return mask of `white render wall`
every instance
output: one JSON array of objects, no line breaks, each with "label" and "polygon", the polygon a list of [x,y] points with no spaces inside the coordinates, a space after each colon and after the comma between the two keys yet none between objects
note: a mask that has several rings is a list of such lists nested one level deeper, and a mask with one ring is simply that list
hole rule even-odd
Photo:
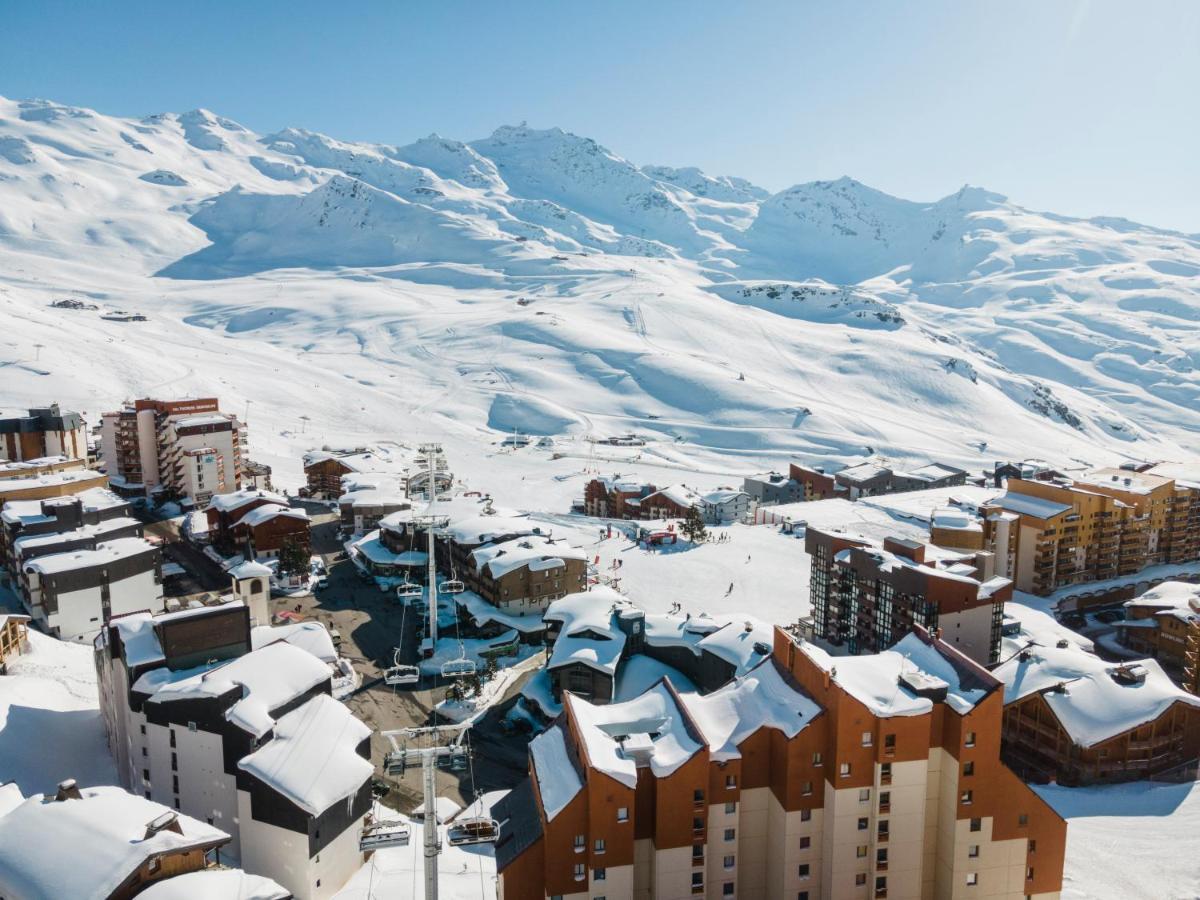
[{"label": "white render wall", "polygon": [[[48,615],[39,615],[45,606],[31,606],[30,611],[44,629],[55,630],[61,639],[81,643],[91,643],[103,626],[102,589],[98,586],[76,591],[61,593],[57,597],[58,611]],[[127,578],[111,582],[109,588],[111,615],[115,616],[143,610],[158,610],[161,606],[161,585],[156,581],[155,570],[152,568]],[[40,576],[35,573],[27,576],[32,604],[41,604]]]}]

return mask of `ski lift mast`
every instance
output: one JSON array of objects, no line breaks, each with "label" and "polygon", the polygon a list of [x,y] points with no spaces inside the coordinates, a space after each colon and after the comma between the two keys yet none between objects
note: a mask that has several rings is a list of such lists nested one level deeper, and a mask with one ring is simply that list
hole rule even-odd
[{"label": "ski lift mast", "polygon": [[[439,759],[450,758],[465,752],[460,743],[465,725],[413,728],[379,732],[392,745],[393,752],[386,754],[384,764],[386,771],[393,760],[397,759],[402,772],[408,757],[418,756],[421,762],[422,772],[424,817],[423,832],[425,894],[426,900],[438,900],[438,881],[437,858],[441,850],[436,805],[436,767]],[[397,745],[397,737],[418,738],[427,735],[431,738],[431,746],[411,749]],[[457,732],[447,744],[440,744],[441,736],[447,732]]]},{"label": "ski lift mast", "polygon": [[427,443],[420,446],[419,450],[426,463],[428,477],[427,494],[429,501],[428,515],[413,521],[424,524],[427,538],[427,580],[429,615],[428,635],[431,647],[436,648],[438,637],[438,613],[435,544],[435,530],[448,526],[448,518],[436,516],[435,506],[437,499],[437,473],[447,468],[441,445],[437,443]]}]

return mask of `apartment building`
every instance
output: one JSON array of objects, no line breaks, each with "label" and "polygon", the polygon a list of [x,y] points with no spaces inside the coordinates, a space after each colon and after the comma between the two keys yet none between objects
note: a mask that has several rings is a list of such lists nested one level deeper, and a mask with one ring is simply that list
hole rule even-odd
[{"label": "apartment building", "polygon": [[462,576],[467,588],[494,605],[516,614],[542,613],[551,601],[583,589],[587,583],[587,557],[581,549],[570,545],[564,540],[555,540],[537,534],[504,542],[482,545],[470,554],[468,568]]},{"label": "apartment building", "polygon": [[[97,898],[101,900],[126,900],[136,895],[149,896],[155,885],[170,883],[181,890],[190,873],[212,872],[231,837],[216,827],[114,786],[79,787],[71,778],[59,784],[55,794],[23,797],[15,782],[0,786],[0,896],[14,900],[63,900],[67,898]],[[269,882],[255,880],[263,898],[287,897]],[[201,896],[197,894],[164,892],[163,896]]]},{"label": "apartment building", "polygon": [[21,462],[56,456],[86,460],[88,456],[87,434],[82,416],[76,412],[62,410],[57,403],[46,407],[29,409],[27,415],[0,417],[0,461]]},{"label": "apartment building", "polygon": [[789,470],[789,477],[799,485],[801,495],[798,499],[805,502],[816,500],[827,499],[846,495],[846,489],[838,485],[833,475],[827,473],[823,467],[808,467],[790,463]]},{"label": "apartment building", "polygon": [[311,544],[309,516],[304,509],[290,506],[286,497],[260,490],[244,489],[213,497],[205,511],[211,543],[221,554],[230,555],[244,548],[248,539],[257,556],[275,556],[289,540],[307,549]]},{"label": "apartment building", "polygon": [[1178,581],[1166,581],[1136,598],[1125,602],[1126,619],[1116,623],[1119,642],[1135,652],[1148,654],[1173,673],[1183,688],[1194,694],[1200,693],[1200,585]]},{"label": "apartment building", "polygon": [[774,471],[745,477],[743,481],[743,491],[748,494],[757,506],[788,504],[805,500],[802,486],[798,481],[779,472]]},{"label": "apartment building", "polygon": [[1122,469],[1103,469],[1072,480],[1036,481],[1010,478],[1005,494],[982,506],[985,547],[996,556],[996,573],[1013,579],[1018,590],[1045,596],[1062,587],[1132,574],[1151,564],[1188,562],[1200,558],[1200,488],[1180,483],[1168,477]]},{"label": "apartment building", "polygon": [[141,537],[122,537],[96,543],[92,549],[80,549],[34,557],[21,564],[17,586],[24,608],[43,631],[64,640],[89,644],[113,617],[141,610],[159,609],[162,605],[162,564],[160,549]]},{"label": "apartment building", "polygon": [[810,589],[814,635],[851,654],[879,652],[893,645],[918,625],[942,634],[946,642],[984,666],[996,662],[999,653],[1004,603],[1013,596],[1011,580],[992,575],[990,554],[952,556],[940,567],[930,555],[934,549],[913,541],[888,538],[881,545],[842,533],[822,531],[811,527],[806,530],[805,547],[811,558]]},{"label": "apartment building", "polygon": [[635,519],[640,517],[637,511],[637,503],[658,490],[653,484],[622,477],[618,474],[611,476],[594,478],[585,485],[584,494],[584,509],[586,515],[598,517],[621,519]]},{"label": "apartment building", "polygon": [[862,898],[1057,898],[1061,887],[1067,824],[999,760],[1003,685],[958,651],[918,628],[894,650],[872,656],[836,658],[776,628],[772,655],[740,679],[710,694],[680,693],[665,679],[630,701],[597,707],[567,693],[559,720],[530,744],[529,777],[494,810],[502,831],[495,849],[503,900],[534,898],[767,898],[771,900],[858,900]]},{"label": "apartment building", "polygon": [[1023,607],[1019,617],[1020,632],[1004,638],[1003,659],[991,672],[1004,683],[1003,753],[1006,763],[1027,780],[1082,785],[1157,778],[1180,774],[1194,778],[1200,759],[1200,698],[1178,687],[1154,659],[1131,660],[1118,664],[1105,661],[1091,652],[1090,643],[1038,613]]},{"label": "apartment building", "polygon": [[21,500],[7,502],[0,510],[0,561],[15,577],[19,568],[13,550],[15,542],[21,538],[53,535],[71,532],[81,528],[98,526],[116,519],[129,519],[129,503],[109,490],[101,488],[90,488],[75,494],[41,500]]},{"label": "apartment building", "polygon": [[108,480],[104,473],[83,469],[70,469],[31,475],[25,474],[15,477],[0,479],[0,507],[15,501],[36,500],[73,495],[95,488],[105,488],[108,484]]},{"label": "apartment building", "polygon": [[331,696],[337,656],[325,628],[251,626],[250,609],[238,601],[159,615],[137,614],[114,619],[95,641],[101,709],[120,782],[130,790],[222,828],[233,838],[226,853],[248,871],[273,879],[301,900],[331,898],[363,863],[358,838],[371,802],[370,730]]},{"label": "apartment building", "polygon": [[385,518],[394,513],[410,509],[413,503],[409,500],[403,477],[395,475],[375,473],[343,475],[341,492],[337,497],[341,530],[346,534],[362,534],[375,528]]},{"label": "apartment building", "polygon": [[174,401],[143,399],[114,412],[102,415],[100,457],[114,489],[132,496],[161,494],[202,508],[212,496],[238,490],[244,479],[245,427],[233,414],[221,413],[216,397]]},{"label": "apartment building", "polygon": [[63,456],[49,456],[20,461],[0,462],[0,480],[5,480],[17,478],[28,478],[44,475],[51,475],[61,472],[82,470],[87,467],[87,459],[73,459]]}]

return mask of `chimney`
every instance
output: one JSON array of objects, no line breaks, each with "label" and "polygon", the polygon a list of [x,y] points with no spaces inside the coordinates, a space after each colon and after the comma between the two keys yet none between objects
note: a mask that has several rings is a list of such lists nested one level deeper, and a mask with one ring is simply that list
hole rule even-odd
[{"label": "chimney", "polygon": [[82,799],[82,795],[78,788],[76,780],[72,778],[59,782],[54,800],[60,802],[70,799]]},{"label": "chimney", "polygon": [[157,834],[163,831],[170,831],[180,835],[184,834],[179,823],[177,812],[172,811],[168,811],[157,817],[146,825],[146,829],[143,840],[148,840]]}]

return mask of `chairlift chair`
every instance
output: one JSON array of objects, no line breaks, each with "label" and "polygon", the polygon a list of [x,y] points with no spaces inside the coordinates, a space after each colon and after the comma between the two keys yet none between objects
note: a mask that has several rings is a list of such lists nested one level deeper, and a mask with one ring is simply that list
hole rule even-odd
[{"label": "chairlift chair", "polygon": [[396,593],[397,597],[402,599],[413,598],[420,598],[423,594],[422,586],[406,581],[396,587]]},{"label": "chairlift chair", "polygon": [[360,832],[359,848],[361,852],[372,851],[395,846],[408,846],[410,839],[410,829],[406,822],[398,820],[384,820],[367,825]]},{"label": "chairlift chair", "polygon": [[441,669],[441,674],[445,677],[460,677],[469,676],[475,674],[477,669],[475,662],[464,655],[456,659],[450,660],[442,664]]},{"label": "chairlift chair", "polygon": [[396,648],[393,655],[393,665],[384,670],[384,683],[390,686],[409,685],[418,683],[420,679],[420,672],[419,667],[402,664],[399,659],[400,651]]},{"label": "chairlift chair", "polygon": [[447,838],[451,845],[457,845],[487,843],[495,842],[499,835],[499,825],[496,820],[482,816],[477,817],[469,817],[456,820],[448,827]]},{"label": "chairlift chair", "polygon": [[465,584],[460,580],[451,578],[442,582],[438,589],[438,593],[447,595],[464,593],[465,589]]}]

